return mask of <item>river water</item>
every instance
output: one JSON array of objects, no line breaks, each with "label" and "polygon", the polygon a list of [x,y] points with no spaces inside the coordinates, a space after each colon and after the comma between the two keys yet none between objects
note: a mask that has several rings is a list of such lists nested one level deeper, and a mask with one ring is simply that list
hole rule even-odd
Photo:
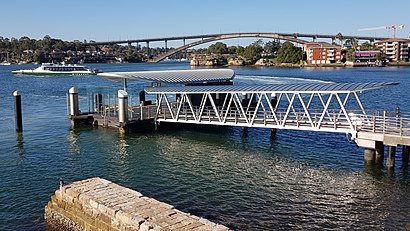
[{"label": "river water", "polygon": [[[408,168],[402,165],[400,152],[397,156],[395,172],[386,172],[384,168],[370,168],[363,165],[363,150],[348,142],[345,135],[337,134],[279,130],[275,140],[270,139],[270,129],[249,129],[248,136],[243,138],[240,128],[209,128],[205,129],[169,131],[158,133],[121,135],[114,129],[90,128],[71,129],[69,120],[65,119],[66,109],[66,92],[72,86],[78,86],[82,101],[87,92],[111,89],[113,93],[122,85],[93,76],[87,77],[19,77],[10,74],[11,70],[34,67],[33,65],[13,66],[0,66],[0,230],[44,230],[43,209],[62,178],[67,182],[98,176],[137,190],[146,195],[171,204],[179,209],[225,225],[236,230],[349,230],[353,229],[370,230],[410,230],[409,213],[410,178]],[[365,109],[394,110],[398,107],[403,111],[410,112],[408,92],[410,88],[410,68],[307,68],[301,69],[236,67],[235,84],[249,84],[303,82],[361,82],[388,81],[399,82],[400,85],[372,91],[367,91],[360,95]],[[120,71],[190,69],[188,63],[97,65],[92,66],[105,71]],[[12,93],[15,89],[21,91],[23,103],[24,133],[20,136],[15,134]],[[130,83],[130,92],[135,94],[142,88],[141,83]]]}]

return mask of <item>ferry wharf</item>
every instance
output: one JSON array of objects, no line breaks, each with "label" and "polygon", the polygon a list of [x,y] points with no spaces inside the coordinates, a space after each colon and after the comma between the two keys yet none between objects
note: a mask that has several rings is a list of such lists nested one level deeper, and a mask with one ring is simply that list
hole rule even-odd
[{"label": "ferry wharf", "polygon": [[[396,152],[401,149],[403,164],[408,164],[410,149],[410,114],[398,110],[393,112],[365,109],[359,97],[363,92],[398,85],[392,82],[360,83],[320,83],[255,85],[241,86],[233,84],[234,72],[229,69],[200,69],[194,70],[99,73],[99,77],[119,82],[124,82],[124,89],[118,90],[118,94],[109,96],[100,94],[93,94],[88,97],[88,112],[80,113],[78,96],[79,92],[75,86],[69,90],[67,107],[68,115],[72,125],[86,124],[117,128],[122,132],[156,131],[170,125],[176,126],[189,124],[242,127],[245,133],[250,128],[266,128],[271,129],[272,138],[278,129],[301,130],[317,132],[329,132],[346,134],[350,141],[355,142],[358,147],[364,148],[364,160],[366,164],[376,164],[383,165],[386,160],[386,169],[394,169]],[[127,90],[127,81],[134,80],[153,82],[152,87],[145,87],[134,101],[130,99]],[[152,100],[146,100],[147,94]]]}]

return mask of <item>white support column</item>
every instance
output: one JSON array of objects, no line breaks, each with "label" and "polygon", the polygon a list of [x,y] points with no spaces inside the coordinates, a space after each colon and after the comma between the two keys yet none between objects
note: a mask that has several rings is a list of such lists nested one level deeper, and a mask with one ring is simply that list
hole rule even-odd
[{"label": "white support column", "polygon": [[[263,93],[259,93],[261,94],[257,94],[258,100],[261,100],[261,105],[260,105],[265,113],[266,113],[266,109],[263,103]],[[269,101],[269,99],[266,100]]]},{"label": "white support column", "polygon": [[[223,123],[225,123],[228,115],[228,113],[230,110],[231,104],[233,100],[233,94],[235,93],[231,93],[230,100],[229,100],[225,115],[223,117]],[[228,97],[228,93],[226,96]]]},{"label": "white support column", "polygon": [[253,115],[250,122],[250,125],[253,125],[254,123],[254,121],[257,116],[258,111],[261,104],[261,102],[262,98],[260,96],[259,99]]},{"label": "white support column", "polygon": [[[341,100],[338,94],[337,93],[335,94],[337,101],[338,101],[340,106],[341,106],[341,110],[342,110],[349,124],[351,129],[355,131],[357,129],[354,129],[354,127],[349,117],[347,112],[346,111],[342,101]],[[336,121],[335,122],[336,124]]]},{"label": "white support column", "polygon": [[274,106],[275,112],[277,110],[283,95],[283,93],[280,93],[278,99],[277,98],[277,103],[275,107]]},{"label": "white support column", "polygon": [[[296,94],[293,94],[293,95],[289,102],[289,105],[286,111],[285,115],[283,119],[282,127],[285,127],[286,121],[287,118],[290,112],[291,108],[292,108],[295,114],[296,114],[293,108],[293,102],[295,98]],[[287,93],[286,95],[289,100]]]},{"label": "white support column", "polygon": [[79,115],[79,107],[78,92],[79,94],[78,88],[74,87],[73,87],[69,89],[69,98],[70,110],[70,114],[71,116],[75,116]]},{"label": "white support column", "polygon": [[196,122],[199,122],[194,109],[192,103],[189,98],[187,94],[183,94],[184,97],[185,95],[185,100],[186,100],[191,110],[192,114],[193,117]]},{"label": "white support column", "polygon": [[[346,97],[343,101],[343,107],[345,107],[350,95],[350,92],[346,94]],[[338,116],[337,119],[339,119],[342,112],[342,110],[339,110]]]},{"label": "white support column", "polygon": [[[321,102],[323,107],[327,106],[326,105],[323,99],[323,98],[320,93],[317,93],[318,96]],[[330,121],[332,120],[332,119],[328,111],[326,111],[326,113]],[[330,94],[329,98],[331,96]]]},{"label": "white support column", "polygon": [[219,122],[223,122],[222,121],[217,108],[211,94],[209,93],[207,94],[213,108],[217,117]]},{"label": "white support column", "polygon": [[164,98],[166,103],[171,115],[172,119],[175,119],[174,113],[172,108],[170,104],[166,94],[164,94],[164,97],[162,98]]},{"label": "white support column", "polygon": [[307,116],[310,123],[313,129],[314,127],[314,125],[309,112],[302,98],[298,92],[297,95],[301,103],[303,108],[305,111],[306,116]]},{"label": "white support column", "polygon": [[203,112],[205,108],[207,96],[208,95],[204,93],[202,99],[202,101],[200,105],[200,112],[198,118],[199,123],[201,121]]},{"label": "white support column", "polygon": [[118,111],[119,121],[120,123],[124,123],[128,121],[128,94],[126,91],[122,90],[118,90]]},{"label": "white support column", "polygon": [[176,120],[177,121],[178,121],[180,112],[181,112],[181,109],[184,102],[184,97],[182,97],[179,101],[179,103],[177,100],[177,106],[178,106],[175,118]]},{"label": "white support column", "polygon": [[[291,103],[291,99],[290,99],[288,94],[286,92],[285,95],[294,114],[296,115],[296,110],[294,108],[293,103],[293,99]],[[295,96],[295,93],[294,92],[292,98],[296,97]]]},{"label": "white support column", "polygon": [[333,96],[333,94],[330,94],[330,95],[326,104],[323,111],[321,116],[317,124],[317,129],[320,129],[321,125],[322,122],[324,118],[326,113],[328,114],[328,111],[327,111]]},{"label": "white support column", "polygon": [[155,118],[155,122],[158,118],[161,107],[163,96],[163,94],[159,94],[159,98],[157,93],[157,100],[158,98],[157,103],[156,107],[157,106]]},{"label": "white support column", "polygon": [[235,98],[237,101],[241,111],[245,119],[246,123],[249,123],[249,121],[245,112],[244,108],[243,108],[240,100],[237,94],[235,94]]},{"label": "white support column", "polygon": [[[273,117],[274,117],[276,124],[277,125],[279,126],[279,122],[276,115],[276,111],[271,103],[271,100],[270,102],[269,98],[266,94],[265,92],[264,95],[267,100],[268,105],[271,111]],[[272,94],[274,94],[273,92]]]},{"label": "white support column", "polygon": [[[222,114],[223,112],[223,111],[225,108],[228,98],[228,95],[230,94],[225,94],[225,98],[222,106]],[[227,112],[229,110],[229,106],[228,105]],[[220,116],[223,117],[223,115]]]}]

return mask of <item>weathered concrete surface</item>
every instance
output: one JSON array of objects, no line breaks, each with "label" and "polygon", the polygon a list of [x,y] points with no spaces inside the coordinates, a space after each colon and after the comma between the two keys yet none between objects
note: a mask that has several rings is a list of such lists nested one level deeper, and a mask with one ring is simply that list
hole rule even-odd
[{"label": "weathered concrete surface", "polygon": [[364,132],[358,132],[357,135],[357,141],[356,141],[359,147],[368,148],[375,148],[375,141],[379,141],[383,142],[384,145],[394,146],[401,145],[406,145],[406,146],[410,145],[410,137],[404,136],[385,134],[378,133]]},{"label": "weathered concrete surface", "polygon": [[64,186],[57,190],[45,208],[45,219],[48,225],[56,229],[73,231],[82,230],[156,230],[229,230],[227,227],[214,223],[202,218],[182,212],[167,204],[144,196],[140,193],[100,178],[91,178]]}]

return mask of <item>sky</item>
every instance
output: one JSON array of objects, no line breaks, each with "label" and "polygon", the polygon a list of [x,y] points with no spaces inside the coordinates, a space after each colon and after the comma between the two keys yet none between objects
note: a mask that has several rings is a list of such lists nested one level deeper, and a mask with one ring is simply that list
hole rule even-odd
[{"label": "sky", "polygon": [[147,0],[143,1],[133,0],[117,0],[113,1],[93,0],[71,0],[67,1],[55,0],[2,0],[0,4],[1,13],[0,28],[0,36],[9,38],[27,36],[31,38],[40,39],[46,35],[67,41],[82,40],[104,41],[205,34],[244,32],[259,32],[336,34],[340,32],[344,35],[365,35],[386,37],[391,35],[388,30],[384,29],[369,31],[358,31],[359,29],[395,25],[405,25],[404,29],[397,29],[397,37],[409,38],[410,32],[410,0],[345,0],[341,1],[321,0],[296,0],[292,1],[260,0],[207,0],[201,1],[189,0]]}]

